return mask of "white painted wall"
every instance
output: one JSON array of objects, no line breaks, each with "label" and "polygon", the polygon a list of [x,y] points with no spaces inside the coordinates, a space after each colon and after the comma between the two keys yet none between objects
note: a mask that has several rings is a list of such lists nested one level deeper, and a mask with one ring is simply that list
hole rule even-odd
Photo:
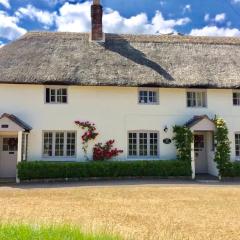
[{"label": "white painted wall", "polygon": [[[232,90],[207,90],[208,101],[208,108],[198,109],[186,107],[186,89],[159,89],[160,105],[140,105],[137,103],[138,97],[138,88],[112,87],[90,87],[68,86],[68,104],[44,104],[44,86],[38,85],[14,85],[0,84],[0,114],[5,113],[14,114],[28,124],[33,128],[29,136],[29,160],[44,160],[42,157],[42,130],[77,130],[77,160],[84,160],[84,155],[81,148],[81,135],[82,131],[75,126],[74,120],[87,120],[95,122],[100,135],[95,142],[103,142],[110,139],[116,139],[116,147],[125,151],[118,159],[127,159],[127,132],[131,130],[157,130],[160,134],[160,159],[174,159],[176,154],[174,144],[166,145],[161,141],[165,138],[172,138],[172,126],[176,124],[183,124],[195,115],[207,114],[211,118],[216,114],[224,118],[227,122],[230,134],[229,135],[231,141],[234,142],[234,131],[240,131],[240,107],[234,107],[232,104]],[[166,133],[163,131],[166,124],[170,130]],[[234,148],[232,144],[232,159],[235,159]]]}]

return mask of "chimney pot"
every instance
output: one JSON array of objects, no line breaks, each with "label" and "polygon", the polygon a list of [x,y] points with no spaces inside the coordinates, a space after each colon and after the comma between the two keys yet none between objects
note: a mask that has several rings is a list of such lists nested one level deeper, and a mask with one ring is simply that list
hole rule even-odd
[{"label": "chimney pot", "polygon": [[91,35],[90,37],[91,41],[104,42],[103,23],[102,25],[103,9],[100,3],[100,0],[93,0],[93,3],[91,7],[91,14],[92,28]]}]

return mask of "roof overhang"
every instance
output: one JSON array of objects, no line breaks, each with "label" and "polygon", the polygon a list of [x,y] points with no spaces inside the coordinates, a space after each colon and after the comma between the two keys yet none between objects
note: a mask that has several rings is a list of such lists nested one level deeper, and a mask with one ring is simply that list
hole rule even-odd
[{"label": "roof overhang", "polygon": [[192,131],[215,131],[216,128],[213,120],[211,119],[206,115],[202,115],[200,116],[194,116],[191,120],[186,123],[186,126]]},{"label": "roof overhang", "polygon": [[1,115],[0,120],[0,131],[3,132],[17,132],[19,131],[30,132],[32,128],[27,124],[14,115],[13,114],[9,114],[5,113]]}]

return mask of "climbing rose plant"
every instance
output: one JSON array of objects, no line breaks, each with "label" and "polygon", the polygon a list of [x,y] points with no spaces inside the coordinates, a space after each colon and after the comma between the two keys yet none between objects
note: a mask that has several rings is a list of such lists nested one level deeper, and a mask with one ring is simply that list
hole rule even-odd
[{"label": "climbing rose plant", "polygon": [[173,140],[177,149],[177,158],[178,160],[187,161],[191,162],[191,146],[193,139],[193,135],[191,131],[188,127],[184,126],[177,126],[177,125],[173,127],[174,136]]},{"label": "climbing rose plant", "polygon": [[81,138],[82,138],[82,143],[83,147],[82,148],[84,152],[86,159],[87,157],[87,150],[89,141],[94,140],[99,135],[96,131],[96,129],[95,124],[91,123],[88,121],[83,122],[79,121],[75,121],[75,124],[85,131]]},{"label": "climbing rose plant", "polygon": [[101,143],[96,144],[93,149],[93,160],[96,161],[101,161],[108,160],[119,155],[119,154],[123,152],[123,151],[116,148],[113,148],[114,140],[108,140],[104,145]]},{"label": "climbing rose plant", "polygon": [[214,121],[216,129],[216,131],[214,136],[216,144],[215,156],[214,160],[217,164],[217,167],[219,171],[219,177],[223,176],[224,175],[224,171],[230,166],[230,155],[231,149],[230,144],[231,144],[228,137],[228,129],[226,123],[223,119],[219,118],[215,118]]}]

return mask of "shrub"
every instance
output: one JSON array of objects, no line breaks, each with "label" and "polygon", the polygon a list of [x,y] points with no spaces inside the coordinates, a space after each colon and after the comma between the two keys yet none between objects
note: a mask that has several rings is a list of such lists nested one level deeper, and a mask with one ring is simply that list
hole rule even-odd
[{"label": "shrub", "polygon": [[214,120],[216,128],[215,137],[216,144],[217,142],[216,148],[214,161],[217,163],[217,167],[219,171],[219,176],[223,176],[225,171],[226,171],[231,168],[230,158],[230,154],[231,150],[230,143],[228,136],[228,129],[226,123],[223,119],[219,118],[217,118]]},{"label": "shrub", "polygon": [[191,162],[191,146],[193,139],[193,135],[191,131],[188,127],[184,126],[177,126],[177,125],[173,127],[174,136],[173,140],[175,144],[177,151],[177,159],[179,160]]},{"label": "shrub", "polygon": [[229,163],[228,163],[227,167],[224,168],[222,172],[222,176],[225,177],[240,177],[240,162],[231,162]]},{"label": "shrub", "polygon": [[84,178],[106,178],[129,177],[162,177],[191,176],[191,167],[188,162],[183,161],[173,160],[163,161],[159,160],[157,161],[120,161],[98,162],[90,161],[92,162],[45,162],[41,161],[33,162],[22,162],[18,164],[18,177],[22,180],[47,179],[54,179],[75,178],[79,179]]},{"label": "shrub", "polygon": [[118,148],[113,148],[114,140],[108,140],[104,145],[101,143],[96,144],[93,149],[93,160],[96,161],[102,161],[112,159],[112,158],[117,156],[124,151],[120,150],[116,149]]}]

